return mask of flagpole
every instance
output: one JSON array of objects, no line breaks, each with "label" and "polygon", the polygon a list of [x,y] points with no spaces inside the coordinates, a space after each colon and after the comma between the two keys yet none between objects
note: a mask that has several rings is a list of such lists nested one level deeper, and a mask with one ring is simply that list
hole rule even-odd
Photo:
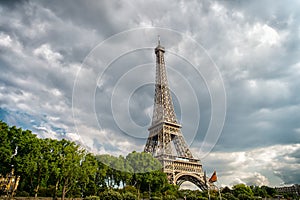
[{"label": "flagpole", "polygon": [[219,194],[219,199],[222,200],[220,189],[218,186],[217,186]]},{"label": "flagpole", "polygon": [[207,181],[206,172],[205,170],[204,172],[204,178],[205,184],[207,188],[208,198],[210,200],[209,186]]},{"label": "flagpole", "polygon": [[[213,175],[211,177],[208,182],[208,183],[212,183],[217,182],[217,178],[216,171],[214,171]],[[210,191],[209,190],[210,188],[207,184],[208,190],[208,194],[209,200],[210,200]],[[218,188],[217,185],[216,187]]]},{"label": "flagpole", "polygon": [[219,199],[222,200],[220,189],[220,185],[219,187],[217,184],[220,182],[216,181],[216,187],[217,187],[219,195]]},{"label": "flagpole", "polygon": [[209,182],[205,183],[207,184],[207,188],[208,196],[208,200],[210,200],[210,189]]}]

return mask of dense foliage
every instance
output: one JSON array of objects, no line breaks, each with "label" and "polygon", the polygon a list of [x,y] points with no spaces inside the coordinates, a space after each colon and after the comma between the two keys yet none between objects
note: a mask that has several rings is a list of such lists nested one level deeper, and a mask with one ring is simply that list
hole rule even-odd
[{"label": "dense foliage", "polygon": [[[41,196],[57,198],[74,197],[80,197],[91,200],[108,199],[121,199],[125,200],[144,199],[184,199],[208,199],[208,195],[207,191],[202,192],[198,191],[184,190],[179,190],[178,186],[170,185],[167,181],[166,175],[160,171],[161,167],[159,161],[154,158],[149,154],[145,153],[132,152],[125,157],[122,156],[116,157],[109,155],[93,155],[73,142],[66,140],[42,139],[38,138],[28,130],[24,130],[14,127],[10,127],[5,123],[0,120],[0,174],[5,174],[9,172],[14,168],[15,174],[21,177],[20,183],[17,192],[16,196]],[[223,188],[221,194],[223,200],[230,199],[256,199],[259,197],[273,197],[277,194],[274,189],[266,186],[259,187],[254,185],[250,187],[242,184],[238,184],[231,189],[227,187]],[[210,195],[211,199],[218,199],[220,193],[211,190]]]},{"label": "dense foliage", "polygon": [[[161,167],[160,162],[147,153],[132,152],[125,157],[122,156],[116,157],[109,155],[93,155],[73,142],[66,140],[42,139],[38,138],[28,130],[25,131],[19,128],[14,127],[10,127],[5,123],[0,121],[0,163],[0,174],[7,174],[13,167],[15,170],[15,174],[21,177],[17,195],[22,196],[49,196],[65,198],[66,197],[80,197],[97,196],[102,195],[105,200],[105,196],[118,199],[120,195],[125,199],[133,199],[146,193],[160,193],[169,185],[165,174],[160,171]],[[117,188],[124,188],[117,192]]]}]

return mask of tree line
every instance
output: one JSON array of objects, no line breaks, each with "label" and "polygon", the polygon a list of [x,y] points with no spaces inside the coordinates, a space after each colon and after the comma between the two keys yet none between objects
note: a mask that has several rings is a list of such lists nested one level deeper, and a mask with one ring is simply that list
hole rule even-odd
[{"label": "tree line", "polygon": [[[179,190],[178,186],[175,186],[168,183],[166,175],[160,170],[161,166],[160,162],[149,154],[145,153],[133,152],[124,157],[122,156],[117,157],[109,155],[93,155],[75,143],[64,139],[58,140],[48,138],[44,139],[39,138],[29,130],[23,130],[14,126],[9,126],[0,120],[0,174],[4,175],[10,172],[14,168],[16,175],[21,177],[17,191],[16,196],[30,197],[52,197],[56,199],[59,197],[63,200],[67,197],[91,199],[122,199],[126,200],[133,199],[173,199],[207,199],[209,194],[205,191],[201,191]],[[225,187],[222,191],[222,199],[255,199],[255,196],[266,197],[275,196],[274,190],[266,186],[260,187],[254,186],[236,185],[231,189]],[[218,199],[219,194],[215,192],[211,192],[211,199]]]},{"label": "tree line", "polygon": [[144,153],[133,152],[124,157],[122,156],[116,157],[109,155],[93,155],[73,142],[64,139],[58,140],[48,138],[44,139],[39,138],[29,130],[23,130],[14,126],[10,127],[5,123],[0,120],[0,140],[1,144],[0,149],[0,174],[8,174],[14,167],[15,175],[21,176],[17,192],[17,196],[53,196],[53,198],[77,197],[98,196],[108,189],[132,187],[136,189],[138,193],[149,192],[160,192],[163,187],[169,187],[167,180],[166,175],[160,171],[161,165],[159,161],[153,158],[150,154]]}]

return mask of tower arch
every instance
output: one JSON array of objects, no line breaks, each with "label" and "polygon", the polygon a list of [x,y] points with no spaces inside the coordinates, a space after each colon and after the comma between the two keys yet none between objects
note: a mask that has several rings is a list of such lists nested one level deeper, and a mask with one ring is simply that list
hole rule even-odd
[{"label": "tower arch", "polygon": [[174,182],[175,180],[176,185],[181,186],[184,182],[188,182],[192,183],[197,186],[201,191],[202,189],[202,191],[207,189],[207,185],[204,179],[199,176],[195,175],[196,174],[179,173],[175,176],[175,178]]}]

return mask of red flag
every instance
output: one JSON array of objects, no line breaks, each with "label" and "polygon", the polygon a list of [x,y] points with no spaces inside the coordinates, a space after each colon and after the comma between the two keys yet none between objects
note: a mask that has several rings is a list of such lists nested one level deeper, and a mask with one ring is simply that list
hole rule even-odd
[{"label": "red flag", "polygon": [[209,180],[210,183],[216,182],[217,181],[217,177],[216,172],[215,170],[214,172]]}]

